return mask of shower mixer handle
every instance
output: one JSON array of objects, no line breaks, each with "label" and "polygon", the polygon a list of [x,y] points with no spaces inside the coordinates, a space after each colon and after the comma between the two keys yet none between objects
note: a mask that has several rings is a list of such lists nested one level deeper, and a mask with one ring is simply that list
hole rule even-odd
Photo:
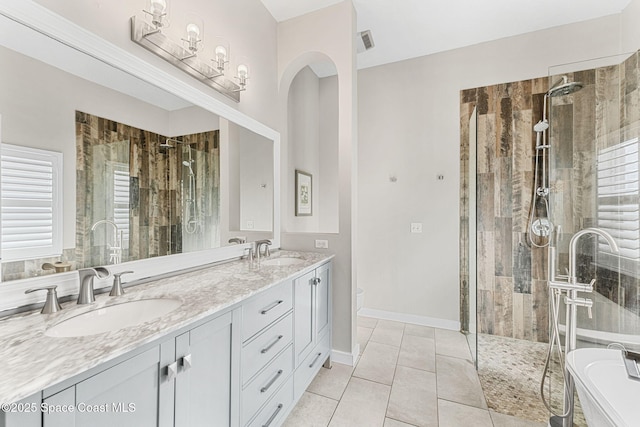
[{"label": "shower mixer handle", "polygon": [[589,319],[592,319],[592,312],[593,300],[592,300],[588,298],[580,298],[582,297],[575,298],[565,297],[565,304],[569,306],[571,305],[575,305],[577,307],[586,307],[588,311],[588,315]]}]

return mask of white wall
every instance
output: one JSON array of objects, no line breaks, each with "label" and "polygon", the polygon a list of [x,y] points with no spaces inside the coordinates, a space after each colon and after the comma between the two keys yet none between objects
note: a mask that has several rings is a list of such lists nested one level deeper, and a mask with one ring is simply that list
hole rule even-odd
[{"label": "white wall", "polygon": [[[550,66],[617,54],[620,48],[620,16],[609,17],[545,30],[359,71],[358,78],[359,185],[358,248],[358,285],[366,290],[365,307],[375,309],[455,322],[459,321],[459,122],[460,90],[547,75]],[[422,222],[423,234],[410,234],[410,222]],[[389,175],[397,175],[397,183],[390,182]],[[444,174],[443,182],[436,179],[438,174]]]},{"label": "white wall", "polygon": [[[338,78],[338,124],[339,234],[299,233],[282,233],[282,248],[314,250],[314,239],[326,239],[330,243],[328,252],[336,254],[333,265],[333,349],[353,356],[356,349],[355,333],[355,294],[356,270],[352,267],[356,261],[355,245],[357,231],[354,226],[357,213],[357,202],[355,195],[357,184],[357,131],[356,127],[357,117],[356,98],[357,94],[355,54],[355,12],[349,0],[309,14],[280,23],[278,27],[278,61],[280,125],[282,149],[282,194],[292,191],[294,166],[289,163],[287,157],[289,145],[296,142],[287,139],[287,103],[290,84],[301,69],[315,61],[324,60],[332,61],[336,66]],[[287,199],[283,197],[282,210],[284,219],[287,212],[293,212],[293,207]]]},{"label": "white wall", "polygon": [[638,25],[640,18],[640,0],[631,0],[630,4],[625,9],[622,13],[620,22],[621,30],[620,34],[621,52],[634,52],[640,48],[640,25]]},{"label": "white wall", "polygon": [[320,96],[319,101],[319,115],[319,175],[321,179],[318,183],[317,189],[319,197],[319,205],[316,205],[319,218],[319,228],[322,232],[335,233],[339,231],[339,185],[338,162],[338,140],[339,136],[338,121],[338,76],[320,78],[319,85]]},{"label": "white wall", "polygon": [[236,57],[240,55],[248,57],[251,70],[251,75],[247,91],[241,94],[241,102],[237,104],[197,81],[160,58],[130,41],[130,28],[129,17],[142,13],[147,4],[146,0],[79,1],[69,0],[35,0],[40,4],[122,48],[144,59],[154,66],[170,73],[175,76],[271,127],[275,129],[277,122],[277,112],[272,106],[277,96],[277,23],[259,0],[193,0],[185,1],[175,0],[170,3],[170,15],[171,25],[165,32],[175,40],[179,40],[183,35],[185,15],[189,13],[196,13],[204,20],[205,50],[202,56],[208,58],[212,57],[212,37],[222,36],[230,42],[232,56]]}]

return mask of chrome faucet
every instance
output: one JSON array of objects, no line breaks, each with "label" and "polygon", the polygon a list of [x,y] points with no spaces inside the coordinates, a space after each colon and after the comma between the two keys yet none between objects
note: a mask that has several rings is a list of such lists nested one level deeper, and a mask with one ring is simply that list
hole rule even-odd
[{"label": "chrome faucet", "polygon": [[[588,308],[590,318],[593,301],[588,298],[578,297],[578,292],[592,293],[595,279],[588,284],[579,283],[577,277],[577,248],[579,239],[586,235],[596,235],[606,240],[613,253],[619,253],[618,245],[609,233],[599,228],[591,227],[576,232],[572,237],[569,244],[569,267],[567,281],[555,281],[555,248],[549,250],[549,287],[558,292],[567,292],[564,301],[567,306],[566,317],[565,355],[577,348],[577,310],[579,306]],[[566,380],[563,406],[565,415],[562,421],[564,427],[573,427],[574,381],[567,369],[565,367],[565,376]]]},{"label": "chrome faucet", "polygon": [[108,277],[110,273],[109,270],[103,267],[97,267],[95,268],[90,268],[80,269],[79,272],[80,285],[77,303],[80,304],[87,304],[92,303],[95,301],[93,277],[104,278]]},{"label": "chrome faucet", "polygon": [[233,237],[228,240],[228,243],[242,244],[246,243],[246,239],[238,237]]},{"label": "chrome faucet", "polygon": [[116,223],[110,220],[104,219],[95,222],[91,228],[92,233],[96,229],[98,225],[103,224],[112,225],[114,232],[114,244],[109,246],[111,252],[109,262],[112,264],[118,264],[121,262],[122,258],[123,231],[119,229]]},{"label": "chrome faucet", "polygon": [[255,241],[255,255],[258,260],[260,259],[261,255],[261,247],[264,246],[264,257],[270,257],[270,253],[269,246],[273,244],[270,240],[266,239],[263,240],[259,240]]}]

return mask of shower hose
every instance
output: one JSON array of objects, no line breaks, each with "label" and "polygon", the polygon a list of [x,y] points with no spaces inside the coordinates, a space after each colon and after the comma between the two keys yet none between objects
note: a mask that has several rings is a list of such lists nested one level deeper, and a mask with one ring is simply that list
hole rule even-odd
[{"label": "shower hose", "polygon": [[545,362],[543,374],[541,379],[540,388],[541,397],[544,404],[548,411],[553,415],[562,418],[568,417],[572,411],[572,408],[567,408],[565,413],[561,414],[557,414],[551,407],[551,399],[547,402],[544,391],[546,379],[550,368],[550,364],[554,346],[557,346],[563,381],[563,390],[568,399],[567,381],[566,374],[564,367],[564,358],[560,340],[558,316],[560,304],[561,290],[549,288],[549,300],[551,305],[552,325],[548,350]]}]

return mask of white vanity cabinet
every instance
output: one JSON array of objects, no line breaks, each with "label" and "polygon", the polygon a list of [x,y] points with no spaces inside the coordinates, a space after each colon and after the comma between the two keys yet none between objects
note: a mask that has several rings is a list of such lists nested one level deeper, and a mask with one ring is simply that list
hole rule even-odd
[{"label": "white vanity cabinet", "polygon": [[295,361],[296,369],[294,382],[295,400],[300,397],[322,365],[330,357],[331,336],[331,263],[326,263],[294,280],[294,327],[295,331],[294,338]]}]

